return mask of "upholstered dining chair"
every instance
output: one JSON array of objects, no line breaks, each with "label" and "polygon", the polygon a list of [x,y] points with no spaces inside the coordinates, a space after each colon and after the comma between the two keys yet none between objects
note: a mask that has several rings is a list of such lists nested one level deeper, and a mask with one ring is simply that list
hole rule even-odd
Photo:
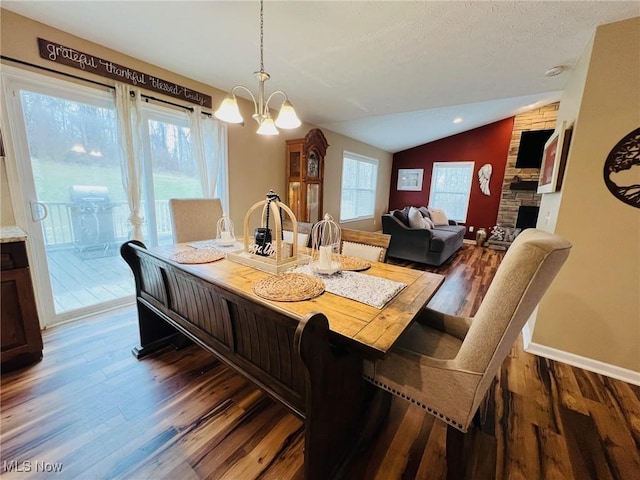
[{"label": "upholstered dining chair", "polygon": [[[310,246],[310,238],[313,224],[308,222],[297,222],[298,240],[298,248],[301,248]],[[283,240],[292,244],[293,240],[293,225],[291,221],[284,221],[282,226],[283,230]]]},{"label": "upholstered dining chair", "polygon": [[527,229],[518,236],[507,251],[474,318],[457,317],[426,308],[418,319],[400,337],[387,358],[376,363],[364,362],[364,377],[377,386],[414,404],[447,423],[447,452],[448,478],[461,478],[463,468],[462,453],[464,438],[461,432],[467,431],[504,359],[508,354],[526,322],[569,255],[571,243],[559,236],[535,229]]},{"label": "upholstered dining chair", "polygon": [[205,240],[216,238],[217,232],[217,222],[223,215],[222,205],[219,198],[184,198],[178,199],[174,198],[169,200],[169,206],[171,214],[173,237],[175,243]]},{"label": "upholstered dining chair", "polygon": [[387,252],[391,238],[391,235],[380,233],[345,229],[341,229],[341,254],[356,257],[366,260],[372,261],[385,262]]}]

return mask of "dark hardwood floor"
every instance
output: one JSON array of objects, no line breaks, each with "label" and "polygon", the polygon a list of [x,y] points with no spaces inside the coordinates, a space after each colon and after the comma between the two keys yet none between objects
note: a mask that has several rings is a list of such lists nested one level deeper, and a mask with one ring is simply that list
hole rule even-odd
[{"label": "dark hardwood floor", "polygon": [[[194,345],[179,351],[169,349],[138,362],[130,353],[138,338],[135,309],[131,308],[44,331],[45,349],[42,363],[1,377],[1,474],[4,479],[56,478],[69,479],[302,479],[303,424],[247,381]],[[487,419],[482,429],[472,429],[465,438],[467,479],[640,479],[640,388],[632,385],[523,352],[516,344],[500,371],[490,397]],[[446,425],[401,399],[393,399],[390,416],[373,444],[358,457],[345,475],[346,479],[440,479],[446,476],[445,441]],[[452,262],[434,271],[448,275],[444,285],[429,305],[450,313],[470,315],[476,311],[503,253],[466,244]]]}]

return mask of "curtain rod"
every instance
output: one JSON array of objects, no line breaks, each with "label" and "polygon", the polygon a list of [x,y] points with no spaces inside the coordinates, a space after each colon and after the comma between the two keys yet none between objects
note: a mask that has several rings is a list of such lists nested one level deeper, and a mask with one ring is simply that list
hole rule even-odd
[{"label": "curtain rod", "polygon": [[[115,90],[114,86],[68,73],[28,62],[3,55],[0,55],[0,59],[20,64],[71,78]],[[148,95],[140,93],[141,98],[145,99],[146,102],[150,100],[184,109],[193,112],[195,108],[179,104],[169,101],[161,99]],[[211,117],[211,113],[202,111],[202,114]],[[135,93],[131,92],[133,97]]]}]

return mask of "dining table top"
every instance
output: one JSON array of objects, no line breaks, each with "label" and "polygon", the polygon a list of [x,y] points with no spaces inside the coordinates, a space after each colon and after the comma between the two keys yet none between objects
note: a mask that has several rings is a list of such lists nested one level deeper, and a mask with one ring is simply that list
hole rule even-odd
[{"label": "dining table top", "polygon": [[372,266],[360,273],[404,283],[406,287],[380,309],[327,291],[312,299],[300,301],[273,301],[262,298],[254,292],[254,285],[271,274],[225,258],[214,262],[197,264],[178,264],[170,259],[171,255],[180,251],[193,249],[186,242],[175,245],[152,247],[149,251],[190,273],[208,282],[229,290],[252,301],[301,319],[310,313],[320,312],[327,317],[330,329],[333,333],[345,338],[350,345],[355,347],[371,359],[384,358],[398,338],[409,326],[437,291],[444,281],[444,275],[432,273],[380,262],[369,262]]}]

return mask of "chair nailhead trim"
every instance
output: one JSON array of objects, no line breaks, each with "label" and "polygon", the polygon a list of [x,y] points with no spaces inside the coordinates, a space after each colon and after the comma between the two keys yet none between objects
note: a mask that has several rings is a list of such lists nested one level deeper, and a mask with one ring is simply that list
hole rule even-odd
[{"label": "chair nailhead trim", "polygon": [[363,375],[363,378],[377,386],[406,400],[420,407],[425,410],[429,413],[439,418],[445,422],[463,431],[464,431],[463,425],[442,414],[407,395],[367,375]]}]

